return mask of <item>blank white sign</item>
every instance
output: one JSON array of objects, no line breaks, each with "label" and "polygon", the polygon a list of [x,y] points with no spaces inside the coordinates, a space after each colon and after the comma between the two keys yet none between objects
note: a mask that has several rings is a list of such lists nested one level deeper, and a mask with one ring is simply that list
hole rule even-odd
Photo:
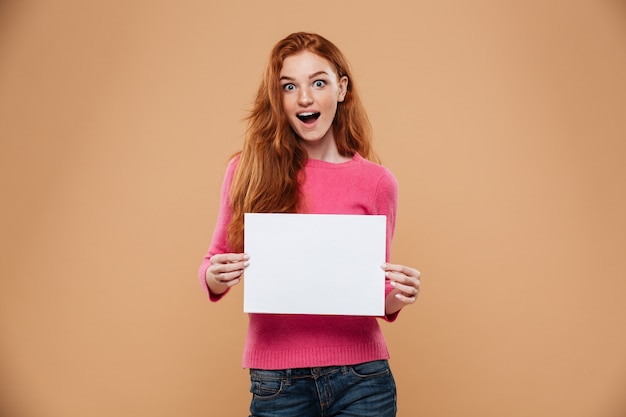
[{"label": "blank white sign", "polygon": [[246,213],[244,218],[245,224],[244,249],[250,257],[250,264],[244,273],[244,312],[253,313],[308,314],[384,316],[384,272],[380,266],[385,262],[386,246],[386,216],[375,215],[287,214],[274,214]]}]

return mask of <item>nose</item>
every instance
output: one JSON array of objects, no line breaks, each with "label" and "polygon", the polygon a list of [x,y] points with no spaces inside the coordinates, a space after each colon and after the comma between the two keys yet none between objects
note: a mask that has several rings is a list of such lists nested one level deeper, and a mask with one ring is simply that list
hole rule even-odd
[{"label": "nose", "polygon": [[310,91],[306,88],[303,88],[299,90],[298,101],[298,103],[303,106],[307,106],[313,103],[313,98]]}]

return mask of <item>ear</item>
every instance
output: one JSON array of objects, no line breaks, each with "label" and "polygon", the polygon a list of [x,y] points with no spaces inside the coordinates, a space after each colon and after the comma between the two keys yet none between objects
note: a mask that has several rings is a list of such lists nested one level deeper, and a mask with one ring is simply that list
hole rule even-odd
[{"label": "ear", "polygon": [[338,82],[339,88],[339,92],[337,101],[339,102],[343,102],[347,93],[347,90],[349,81],[347,76],[344,76],[339,79],[339,84]]}]

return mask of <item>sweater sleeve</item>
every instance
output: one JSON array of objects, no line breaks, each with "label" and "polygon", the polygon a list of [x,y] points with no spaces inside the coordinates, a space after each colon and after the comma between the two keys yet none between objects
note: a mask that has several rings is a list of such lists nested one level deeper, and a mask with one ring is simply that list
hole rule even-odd
[{"label": "sweater sleeve", "polygon": [[220,204],[218,216],[210,245],[206,254],[198,270],[198,277],[201,285],[204,289],[211,301],[218,301],[231,290],[229,288],[225,293],[217,295],[211,292],[206,282],[206,272],[210,265],[210,260],[213,255],[230,252],[227,242],[227,229],[232,217],[232,213],[229,196],[231,186],[235,170],[237,165],[238,157],[234,157],[228,164],[221,189]]},{"label": "sweater sleeve", "polygon": [[[391,247],[395,230],[398,199],[398,186],[396,178],[390,171],[385,169],[384,174],[380,179],[374,196],[374,200],[373,204],[377,214],[385,215],[387,219],[386,232],[386,262],[389,262],[391,255]],[[385,282],[385,296],[386,298],[393,289],[388,278]],[[398,317],[399,311],[391,315],[386,315],[383,317],[386,321],[393,322]]]},{"label": "sweater sleeve", "polygon": [[385,170],[383,175],[379,180],[374,197],[373,205],[377,214],[384,215],[387,217],[386,234],[386,261],[389,261],[391,253],[391,246],[395,230],[396,218],[398,199],[398,187],[397,180],[390,171]]}]

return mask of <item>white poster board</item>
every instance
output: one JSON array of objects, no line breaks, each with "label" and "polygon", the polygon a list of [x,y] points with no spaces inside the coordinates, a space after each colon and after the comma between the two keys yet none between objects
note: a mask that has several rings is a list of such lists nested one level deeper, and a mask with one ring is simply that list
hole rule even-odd
[{"label": "white poster board", "polygon": [[244,251],[250,256],[250,264],[244,272],[244,312],[255,313],[350,315],[384,316],[384,287],[385,277],[381,265],[385,262],[386,246],[386,216],[374,215],[286,214],[273,214],[245,213]]}]

